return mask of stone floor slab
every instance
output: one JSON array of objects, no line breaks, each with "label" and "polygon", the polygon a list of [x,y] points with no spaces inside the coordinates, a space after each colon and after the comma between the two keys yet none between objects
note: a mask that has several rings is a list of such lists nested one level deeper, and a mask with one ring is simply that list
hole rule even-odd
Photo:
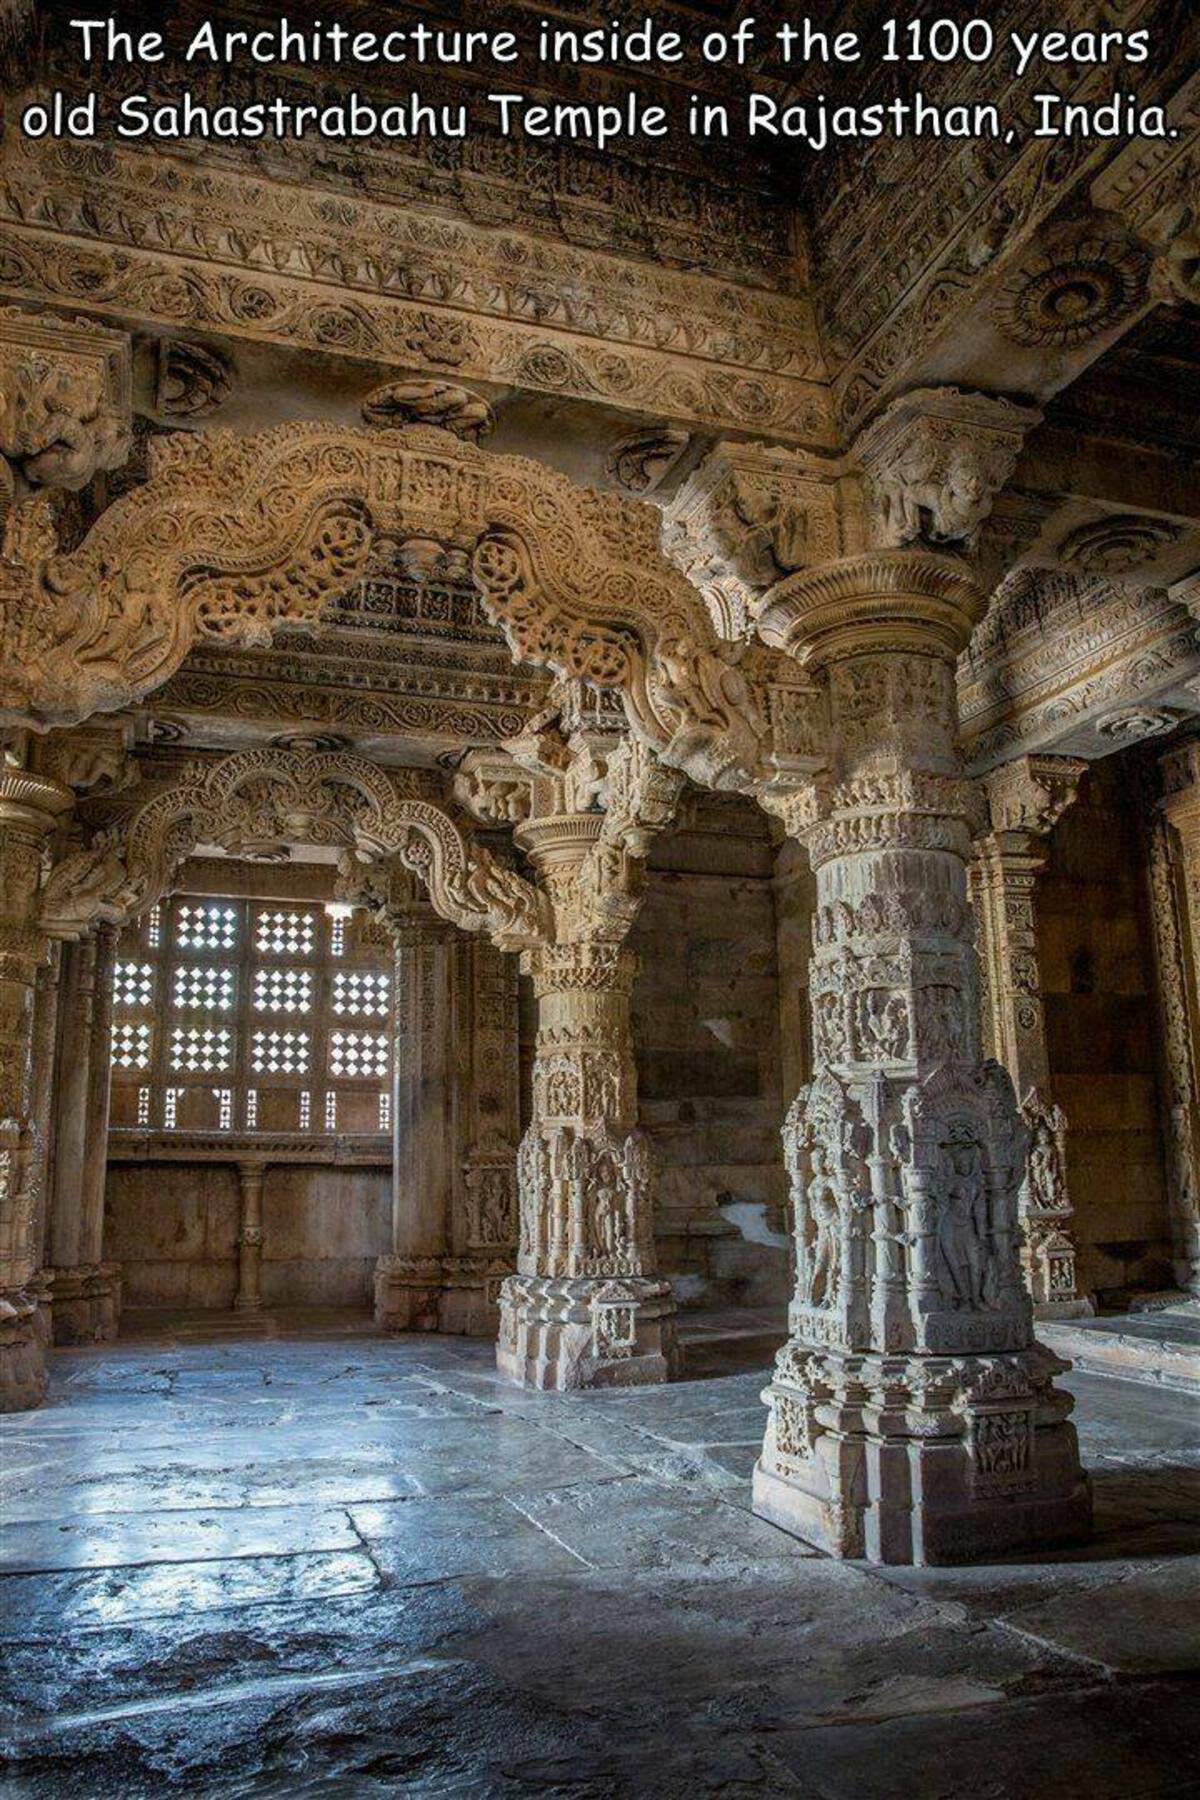
[{"label": "stone floor slab", "polygon": [[706,1376],[668,1389],[572,1395],[525,1393],[499,1381],[487,1343],[429,1338],[381,1339],[323,1316],[308,1339],[292,1328],[207,1342],[195,1319],[173,1337],[54,1354],[50,1408],[0,1422],[0,1517],[11,1524],[0,1601],[8,1628],[0,1673],[14,1763],[6,1795],[159,1800],[175,1792],[241,1800],[352,1795],[610,1800],[779,1795],[804,1800],[949,1800],[1165,1800],[1194,1786],[1194,1666],[1188,1643],[1200,1546],[1200,1448],[1192,1399],[1098,1376],[1071,1376],[1084,1452],[1096,1472],[1098,1537],[1079,1549],[962,1570],[881,1570],[832,1562],[750,1514],[748,1477],[762,1430],[764,1368],[720,1374],[721,1334],[708,1334]]}]

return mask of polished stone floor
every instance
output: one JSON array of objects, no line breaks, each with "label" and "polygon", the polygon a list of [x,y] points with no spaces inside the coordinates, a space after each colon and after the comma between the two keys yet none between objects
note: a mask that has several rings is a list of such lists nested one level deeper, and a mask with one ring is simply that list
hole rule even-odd
[{"label": "polished stone floor", "polygon": [[692,1378],[672,1388],[566,1397],[521,1393],[497,1382],[486,1344],[434,1338],[380,1341],[355,1319],[182,1320],[103,1349],[55,1354],[49,1405],[3,1422],[3,1655],[8,1763],[3,1796],[317,1795],[794,1796],[798,1800],[1041,1800],[1200,1796],[1200,1403],[1097,1374],[1071,1377],[1086,1458],[1095,1474],[1099,1534],[1091,1547],[1034,1561],[942,1572],[877,1571],[826,1560],[749,1514],[749,1474],[762,1428],[761,1387],[769,1355],[752,1321],[737,1338],[710,1325],[693,1333]]}]

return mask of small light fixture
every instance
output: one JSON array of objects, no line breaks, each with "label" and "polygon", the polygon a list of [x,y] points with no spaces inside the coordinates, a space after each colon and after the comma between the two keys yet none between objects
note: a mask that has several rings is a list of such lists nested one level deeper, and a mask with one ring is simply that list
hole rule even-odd
[{"label": "small light fixture", "polygon": [[323,910],[331,920],[347,920],[352,916],[355,909],[352,903],[342,901],[331,901],[324,903]]}]

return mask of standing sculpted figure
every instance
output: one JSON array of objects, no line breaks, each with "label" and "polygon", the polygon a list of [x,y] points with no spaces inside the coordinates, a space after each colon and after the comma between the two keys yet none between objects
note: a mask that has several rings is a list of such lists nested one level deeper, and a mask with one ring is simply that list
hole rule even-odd
[{"label": "standing sculpted figure", "polygon": [[937,1240],[946,1277],[946,1296],[957,1308],[974,1309],[985,1304],[984,1287],[986,1260],[987,1215],[984,1173],[978,1146],[972,1142],[951,1143],[945,1147],[946,1186],[937,1228]]},{"label": "standing sculpted figure", "polygon": [[835,1177],[829,1167],[825,1145],[814,1139],[810,1152],[810,1173],[806,1191],[807,1205],[815,1230],[808,1294],[809,1303],[815,1306],[832,1304],[836,1300],[841,1210],[841,1200]]}]

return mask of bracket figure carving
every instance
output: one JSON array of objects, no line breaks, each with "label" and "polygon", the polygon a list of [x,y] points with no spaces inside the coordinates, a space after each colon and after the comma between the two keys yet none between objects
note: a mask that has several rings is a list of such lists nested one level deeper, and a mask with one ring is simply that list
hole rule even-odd
[{"label": "bracket figure carving", "polygon": [[12,306],[0,311],[0,518],[13,502],[48,489],[79,490],[99,471],[113,469],[126,459],[131,445],[131,360],[128,334],[81,319],[66,321],[47,314],[32,315]]}]

